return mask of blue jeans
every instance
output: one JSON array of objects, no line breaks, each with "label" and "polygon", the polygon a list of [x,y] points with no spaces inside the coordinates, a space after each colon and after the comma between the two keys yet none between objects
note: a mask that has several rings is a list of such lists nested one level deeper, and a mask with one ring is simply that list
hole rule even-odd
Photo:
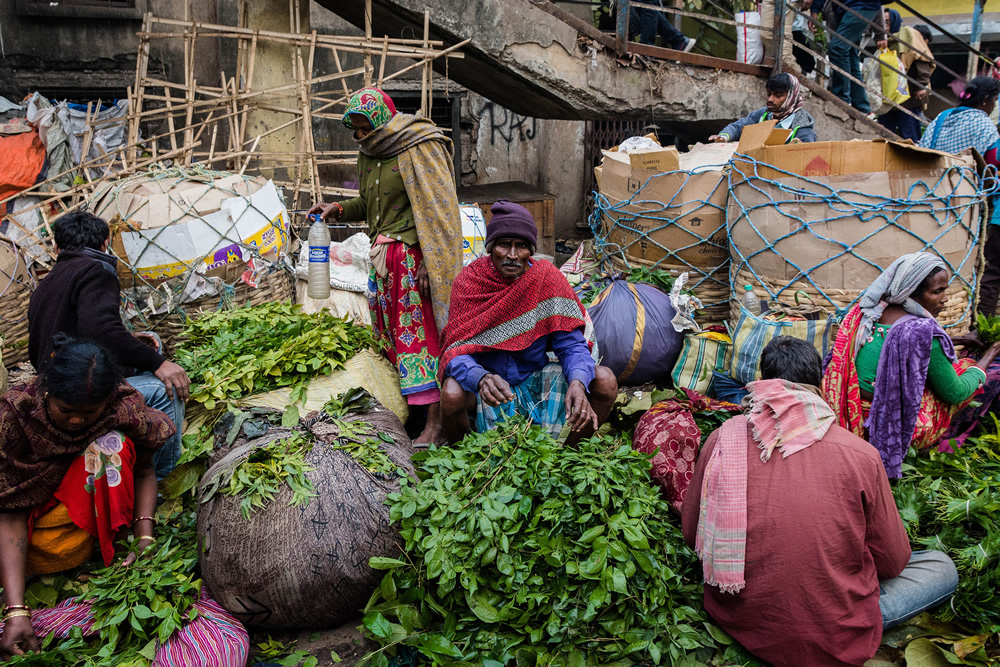
[{"label": "blue jeans", "polygon": [[[856,79],[861,80],[861,68],[858,49],[850,45],[845,39],[857,45],[868,24],[852,14],[845,11],[836,30],[844,39],[831,34],[828,52],[830,63],[847,72]],[[830,89],[833,94],[856,109],[866,114],[871,112],[864,86],[850,80],[838,71],[833,70]],[[876,18],[880,9],[854,10],[861,16],[871,21]]]},{"label": "blue jeans", "polygon": [[[641,43],[655,46],[655,39],[658,33],[663,39],[666,46],[676,50],[683,50],[688,42],[687,38],[673,26],[667,15],[659,11],[642,9],[632,9],[629,18],[632,26],[638,24]],[[635,28],[631,27],[629,31],[635,33]],[[646,0],[650,4],[654,4],[650,0]]]},{"label": "blue jeans", "polygon": [[[910,139],[919,144],[921,137],[921,122],[899,109],[894,108],[878,118],[878,122],[889,130],[894,132],[904,139]],[[914,114],[920,111],[918,109],[913,109]]]},{"label": "blue jeans", "polygon": [[900,575],[895,578],[880,582],[880,596],[879,601],[884,630],[898,625],[922,612],[939,606],[952,596],[956,590],[959,580],[957,571],[951,559],[943,552],[930,550],[913,552],[909,562]]},{"label": "blue jeans", "polygon": [[181,449],[181,431],[183,426],[185,403],[176,397],[170,398],[162,381],[149,373],[129,377],[125,380],[134,388],[141,393],[147,406],[165,413],[173,422],[176,428],[176,433],[155,454],[153,460],[154,467],[158,481],[162,481],[175,467],[179,458]]}]

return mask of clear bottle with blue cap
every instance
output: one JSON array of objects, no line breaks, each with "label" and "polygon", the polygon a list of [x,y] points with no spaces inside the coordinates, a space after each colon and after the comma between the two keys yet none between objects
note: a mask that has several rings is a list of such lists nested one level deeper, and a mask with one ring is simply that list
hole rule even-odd
[{"label": "clear bottle with blue cap", "polygon": [[307,295],[314,299],[326,299],[330,297],[330,273],[329,252],[331,239],[328,227],[319,214],[307,216],[313,221],[308,234],[309,255],[308,270],[308,282]]}]

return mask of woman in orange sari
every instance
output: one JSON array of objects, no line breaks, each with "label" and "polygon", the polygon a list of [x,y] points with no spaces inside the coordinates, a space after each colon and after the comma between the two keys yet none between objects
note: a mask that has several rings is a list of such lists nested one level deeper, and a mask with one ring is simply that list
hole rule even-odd
[{"label": "woman in orange sari", "polygon": [[50,366],[32,382],[12,388],[0,399],[0,564],[6,609],[0,647],[2,656],[18,655],[40,648],[32,626],[32,613],[25,603],[25,577],[62,571],[85,564],[98,544],[105,565],[112,563],[118,534],[131,527],[137,552],[155,543],[152,516],[156,508],[157,482],[152,462],[153,455],[175,431],[172,421],[163,413],[146,406],[141,395],[122,379],[110,354],[100,346],[59,336]]}]

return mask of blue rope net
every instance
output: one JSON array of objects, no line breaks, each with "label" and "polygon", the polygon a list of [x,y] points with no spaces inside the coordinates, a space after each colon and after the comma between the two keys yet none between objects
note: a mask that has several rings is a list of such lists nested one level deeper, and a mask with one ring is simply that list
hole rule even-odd
[{"label": "blue rope net", "polygon": [[[732,260],[730,275],[733,289],[751,281],[756,290],[762,287],[771,301],[790,301],[798,292],[807,291],[814,304],[840,320],[857,300],[864,288],[895,258],[908,252],[927,251],[939,255],[952,273],[949,306],[961,302],[961,313],[946,307],[944,327],[958,326],[970,317],[977,288],[976,265],[985,198],[998,189],[994,171],[981,180],[973,166],[956,164],[943,169],[921,170],[922,179],[906,180],[900,197],[900,177],[896,177],[896,193],[865,192],[854,188],[838,189],[833,185],[765,164],[743,154],[735,154],[730,174],[728,228]],[[836,287],[825,279],[840,272],[852,281],[852,287]],[[775,256],[784,262],[782,273],[769,275],[759,268],[775,264]],[[863,222],[855,238],[848,238],[845,222]],[[808,248],[808,252],[794,252],[792,248]]]},{"label": "blue rope net", "polygon": [[[688,286],[701,301],[704,309],[718,312],[727,306],[729,290],[728,268],[729,250],[725,223],[727,178],[720,172],[725,165],[715,165],[694,172],[682,171],[664,172],[650,176],[640,185],[638,181],[630,179],[631,196],[622,200],[597,192],[592,193],[595,207],[588,221],[594,236],[595,253],[601,258],[617,257],[629,269],[637,265],[666,270],[676,274],[686,271],[690,274]],[[652,194],[654,190],[668,194],[663,202]],[[690,198],[691,191],[702,189],[702,197]],[[713,180],[717,179],[706,192],[704,186]]]}]

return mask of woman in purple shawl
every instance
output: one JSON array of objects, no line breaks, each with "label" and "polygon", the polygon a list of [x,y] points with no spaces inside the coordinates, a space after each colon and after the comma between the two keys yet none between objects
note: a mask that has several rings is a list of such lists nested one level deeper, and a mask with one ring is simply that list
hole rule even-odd
[{"label": "woman in purple shawl", "polygon": [[[934,254],[923,252],[901,256],[863,293],[840,327],[834,349],[824,374],[823,389],[842,426],[871,442],[878,449],[889,478],[901,477],[901,462],[910,444],[920,449],[936,444],[948,452],[952,445],[960,446],[1000,392],[1000,363],[990,368],[1000,350],[1000,342],[989,346],[978,361],[972,358],[958,359],[952,340],[934,318],[946,307],[949,273],[943,261]],[[974,333],[954,340],[967,347],[981,346]],[[968,406],[972,398],[985,386],[986,390],[975,407]]]}]

